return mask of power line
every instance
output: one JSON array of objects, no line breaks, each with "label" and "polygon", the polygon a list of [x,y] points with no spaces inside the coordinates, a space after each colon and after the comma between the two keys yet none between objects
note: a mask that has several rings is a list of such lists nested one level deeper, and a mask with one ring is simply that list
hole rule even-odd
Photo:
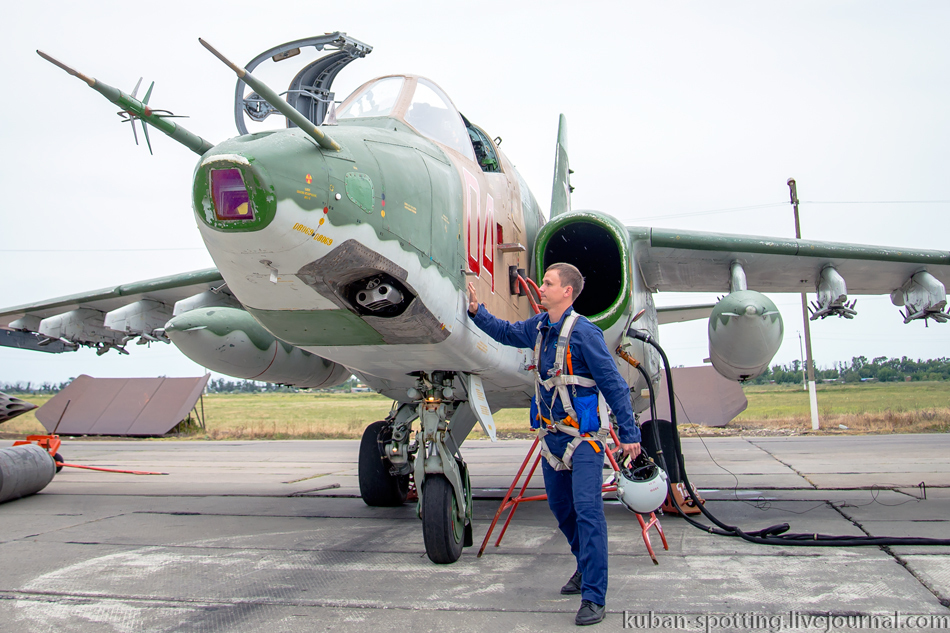
[{"label": "power line", "polygon": [[722,213],[779,207],[783,207],[788,203],[784,202],[771,203],[739,207],[724,208],[711,210],[673,214],[667,214],[656,216],[638,217],[633,220],[650,220],[689,217]]},{"label": "power line", "polygon": [[[654,220],[689,217],[743,211],[782,207],[789,203],[780,202],[737,207],[733,207],[691,212],[640,217],[633,218],[634,221],[647,220]],[[803,204],[950,204],[950,200],[875,200],[871,201],[863,200],[845,201],[841,200],[833,201],[821,201],[810,200],[799,202]]]},{"label": "power line", "polygon": [[810,201],[801,201],[801,204],[950,204],[950,200],[897,200],[883,201],[879,200],[871,201]]},{"label": "power line", "polygon": [[145,252],[168,251],[205,251],[206,249],[202,247],[190,247],[186,248],[139,248],[117,249],[0,249],[0,253],[92,253],[115,252]]}]

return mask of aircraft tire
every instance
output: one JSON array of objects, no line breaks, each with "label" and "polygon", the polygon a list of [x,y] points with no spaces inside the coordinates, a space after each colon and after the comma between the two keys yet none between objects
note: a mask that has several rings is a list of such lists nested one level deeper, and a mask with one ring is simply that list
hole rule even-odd
[{"label": "aircraft tire", "polygon": [[431,561],[437,564],[450,564],[458,560],[463,549],[465,533],[464,526],[460,526],[456,517],[456,504],[453,486],[443,474],[426,475],[422,497],[423,503],[422,514],[424,543],[427,555]]},{"label": "aircraft tire", "polygon": [[388,507],[399,506],[406,502],[409,486],[409,475],[393,476],[389,471],[387,462],[383,460],[380,450],[380,434],[389,429],[387,421],[379,421],[371,424],[365,429],[360,443],[358,477],[361,496],[364,502],[370,507]]}]

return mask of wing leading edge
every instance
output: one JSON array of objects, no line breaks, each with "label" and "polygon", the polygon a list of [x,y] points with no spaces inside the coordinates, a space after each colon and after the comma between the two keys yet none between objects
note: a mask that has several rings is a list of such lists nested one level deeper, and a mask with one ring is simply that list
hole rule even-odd
[{"label": "wing leading edge", "polygon": [[925,271],[944,284],[950,282],[950,252],[842,243],[638,227],[628,227],[637,262],[646,283],[652,290],[730,292],[731,265],[738,261],[744,269],[749,288],[764,292],[815,292],[825,268],[832,267],[843,277],[851,294],[889,294],[901,289],[915,274]]},{"label": "wing leading edge", "polygon": [[169,305],[203,291],[224,284],[223,279],[216,268],[188,272],[91,291],[11,307],[0,310],[0,327],[9,327],[10,323],[25,316],[44,318],[81,308],[89,308],[107,312],[141,299],[156,300]]},{"label": "wing leading edge", "polygon": [[0,329],[7,329],[7,335],[0,338],[0,345],[52,352],[71,351],[81,345],[96,347],[100,354],[113,348],[125,354],[124,344],[137,337],[141,344],[157,341],[169,342],[164,330],[166,322],[180,311],[208,305],[240,305],[223,289],[224,281],[216,268],[166,276],[12,307],[0,310]]}]

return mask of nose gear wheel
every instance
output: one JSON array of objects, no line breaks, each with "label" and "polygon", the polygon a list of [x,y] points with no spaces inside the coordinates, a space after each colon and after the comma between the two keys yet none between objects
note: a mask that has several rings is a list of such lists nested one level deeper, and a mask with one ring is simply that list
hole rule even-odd
[{"label": "nose gear wheel", "polygon": [[452,486],[444,475],[428,475],[424,483],[422,517],[424,542],[427,555],[436,564],[447,564],[455,562],[461,555],[465,538],[465,527],[459,521],[454,491]]}]

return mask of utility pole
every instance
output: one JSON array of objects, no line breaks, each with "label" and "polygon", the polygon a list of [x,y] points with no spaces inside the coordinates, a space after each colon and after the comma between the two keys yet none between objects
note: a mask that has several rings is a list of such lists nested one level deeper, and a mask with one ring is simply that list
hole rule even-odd
[{"label": "utility pole", "polygon": [[[814,370],[810,332],[810,323],[807,302],[807,295],[805,291],[801,292],[802,312],[804,327],[807,375],[812,429],[819,430],[819,422]],[[796,239],[801,239],[801,235],[799,211],[799,200],[797,194],[796,181],[791,177],[787,182],[790,192],[790,199],[794,212]]]},{"label": "utility pole", "polygon": [[803,382],[803,391],[807,391],[807,371],[803,346],[802,335],[801,331],[799,331],[798,334],[800,345],[800,351],[801,367]]}]

